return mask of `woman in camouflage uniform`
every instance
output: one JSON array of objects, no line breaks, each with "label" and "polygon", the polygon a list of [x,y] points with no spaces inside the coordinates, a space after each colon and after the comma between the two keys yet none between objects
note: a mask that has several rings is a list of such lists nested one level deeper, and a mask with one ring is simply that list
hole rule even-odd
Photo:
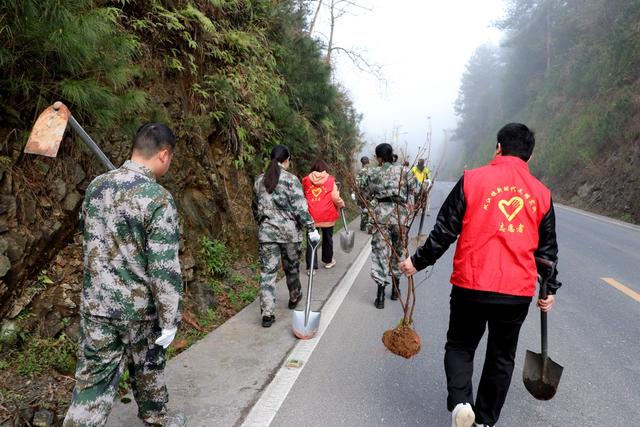
[{"label": "woman in camouflage uniform", "polygon": [[[397,158],[391,145],[387,143],[377,145],[375,152],[379,165],[369,171],[365,188],[365,198],[369,201],[370,221],[373,227],[372,242],[372,268],[371,275],[377,286],[377,295],[374,305],[379,309],[384,309],[385,288],[390,282],[389,275],[392,285],[391,300],[399,299],[399,279],[401,275],[399,263],[404,255],[402,242],[406,237],[405,225],[409,214],[408,202],[413,195],[415,184],[410,174],[401,166],[393,164]],[[393,245],[393,252],[388,245],[387,241]]]},{"label": "woman in camouflage uniform", "polygon": [[289,293],[289,309],[294,309],[302,298],[301,285],[299,278],[299,267],[303,235],[303,228],[308,234],[309,240],[315,243],[320,240],[320,236],[309,213],[306,199],[300,182],[297,177],[287,171],[290,163],[289,149],[283,145],[276,145],[271,152],[271,162],[265,173],[258,176],[254,185],[252,207],[254,218],[258,224],[259,260],[261,268],[260,293],[262,320],[262,327],[270,327],[275,320],[275,288],[277,271],[282,261]]}]

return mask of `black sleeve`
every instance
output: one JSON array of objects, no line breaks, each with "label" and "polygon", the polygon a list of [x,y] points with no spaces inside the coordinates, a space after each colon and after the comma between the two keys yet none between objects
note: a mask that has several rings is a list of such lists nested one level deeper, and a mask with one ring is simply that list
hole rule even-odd
[{"label": "black sleeve", "polygon": [[411,259],[414,266],[419,271],[435,263],[447,250],[452,243],[456,241],[462,229],[462,223],[464,216],[466,207],[464,195],[463,176],[457,183],[447,197],[438,214],[435,225],[424,245],[418,249]]},{"label": "black sleeve", "polygon": [[[551,206],[549,210],[545,215],[539,227],[539,243],[534,255],[537,257],[545,259],[553,262],[557,265],[554,272],[547,282],[547,290],[548,294],[554,295],[558,289],[563,285],[557,279],[558,272],[557,268],[558,256],[558,248],[556,236],[555,217],[553,203],[551,200]],[[538,272],[542,277],[546,276],[539,266],[538,268]]]}]

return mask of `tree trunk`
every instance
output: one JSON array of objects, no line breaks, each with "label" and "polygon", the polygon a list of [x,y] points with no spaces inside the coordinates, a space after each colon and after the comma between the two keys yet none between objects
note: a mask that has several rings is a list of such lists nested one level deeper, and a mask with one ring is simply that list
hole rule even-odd
[{"label": "tree trunk", "polygon": [[308,30],[309,35],[311,35],[313,32],[318,15],[323,2],[323,0],[318,0],[318,4],[317,6]]},{"label": "tree trunk", "polygon": [[335,23],[336,19],[335,12],[335,0],[331,0],[330,13],[330,32],[328,44],[327,49],[327,53],[326,62],[331,66],[331,58],[333,47],[333,42]]}]

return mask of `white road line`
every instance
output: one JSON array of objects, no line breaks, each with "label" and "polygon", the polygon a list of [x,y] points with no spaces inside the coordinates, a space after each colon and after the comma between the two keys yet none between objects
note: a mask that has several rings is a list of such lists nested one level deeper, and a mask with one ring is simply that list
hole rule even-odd
[{"label": "white road line", "polygon": [[640,226],[622,221],[610,218],[600,215],[587,212],[583,210],[556,203],[553,205],[562,209],[598,220],[629,229],[640,232]]},{"label": "white road line", "polygon": [[[255,404],[242,424],[243,427],[269,427],[298,377],[306,365],[312,353],[321,339],[336,313],[369,257],[371,252],[370,238],[351,267],[337,286],[335,291],[323,307],[319,329],[315,338],[308,340],[302,340],[297,343],[276,374],[271,383],[267,386],[259,400]],[[290,360],[302,361],[302,367],[290,368],[286,366]]]}]

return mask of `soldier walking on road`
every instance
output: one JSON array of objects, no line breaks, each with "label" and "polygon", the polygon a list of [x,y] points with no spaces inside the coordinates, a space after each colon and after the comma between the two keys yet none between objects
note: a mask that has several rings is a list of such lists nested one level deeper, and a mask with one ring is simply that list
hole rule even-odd
[{"label": "soldier walking on road", "polygon": [[[367,175],[364,196],[369,201],[369,208],[371,212],[371,221],[378,225],[373,227],[372,244],[372,268],[371,275],[377,286],[377,295],[374,304],[377,309],[384,309],[385,289],[390,282],[390,275],[392,284],[391,299],[396,301],[399,296],[399,279],[402,273],[399,267],[400,257],[405,256],[402,242],[406,236],[405,226],[409,213],[409,205],[416,185],[407,169],[401,166],[392,164],[398,159],[389,143],[382,143],[377,146],[375,152],[379,166],[370,170]],[[387,244],[388,240],[393,245],[394,251]]]},{"label": "soldier walking on road", "polygon": [[[408,277],[435,263],[446,251],[450,245],[458,239],[451,278],[450,317],[444,360],[448,392],[447,406],[452,413],[452,427],[491,426],[497,422],[510,385],[520,328],[525,319],[536,289],[537,269],[534,256],[557,262],[557,247],[554,210],[550,192],[543,184],[530,174],[527,163],[534,149],[535,141],[534,134],[523,124],[511,123],[504,126],[498,133],[495,159],[488,165],[477,169],[467,170],[448,196],[439,212],[434,228],[426,242],[412,257],[402,261],[401,268]],[[485,361],[474,405],[472,381],[474,354],[488,324],[489,329]],[[556,273],[548,280],[548,298],[536,302],[542,311],[549,311],[553,306],[557,289],[561,286]],[[549,273],[540,271],[543,277]]]},{"label": "soldier walking on road", "polygon": [[276,278],[279,266],[282,261],[289,291],[289,309],[294,309],[302,298],[301,284],[299,277],[299,268],[303,237],[302,230],[305,230],[310,241],[317,243],[320,239],[320,234],[315,228],[313,219],[308,211],[307,202],[299,179],[287,171],[290,164],[290,156],[288,148],[283,145],[276,145],[271,152],[271,162],[265,173],[258,176],[255,182],[253,192],[252,211],[258,226],[259,261],[261,266],[260,295],[262,322],[262,327],[270,327],[275,320]]},{"label": "soldier walking on road", "polygon": [[120,168],[96,177],[87,189],[81,211],[81,225],[84,235],[84,279],[81,300],[81,331],[73,399],[64,422],[63,426],[104,426],[111,410],[121,375],[128,368],[132,388],[138,407],[138,415],[148,426],[183,426],[186,422],[183,414],[167,412],[168,394],[164,380],[165,350],[175,336],[180,318],[179,308],[182,292],[182,281],[178,255],[179,245],[178,214],[172,195],[155,181],[169,170],[177,141],[170,129],[162,124],[152,123],[141,126],[134,139],[132,156]]},{"label": "soldier walking on road", "polygon": [[[356,185],[356,189],[361,197],[365,192],[365,187],[367,180],[367,176],[370,169],[369,166],[369,159],[367,156],[363,156],[360,161],[361,161],[362,167],[358,172],[355,179]],[[361,214],[360,219],[360,231],[367,231],[368,221],[368,213],[367,208],[364,203],[359,196],[353,193],[353,198],[356,202],[360,209]]]}]

